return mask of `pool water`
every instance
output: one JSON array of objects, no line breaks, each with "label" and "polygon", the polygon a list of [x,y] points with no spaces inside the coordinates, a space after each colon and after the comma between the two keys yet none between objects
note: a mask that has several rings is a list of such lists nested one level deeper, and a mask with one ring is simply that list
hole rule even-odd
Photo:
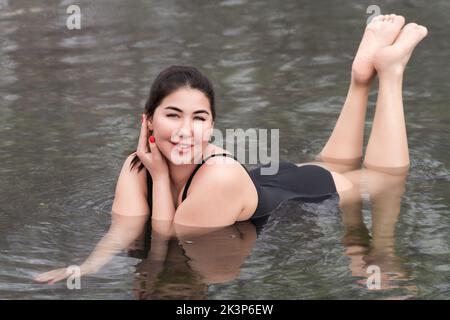
[{"label": "pool water", "polygon": [[[196,65],[213,81],[217,95],[217,128],[280,128],[280,159],[297,163],[310,161],[321,149],[331,133],[348,89],[351,63],[365,24],[369,2],[353,3],[302,1],[271,2],[238,0],[210,1],[136,1],[131,4],[116,0],[78,1],[81,9],[81,30],[68,30],[66,9],[72,2],[64,0],[47,2],[0,0],[0,299],[150,299],[154,298],[229,299],[448,299],[450,290],[449,130],[450,116],[448,106],[450,87],[448,83],[450,40],[448,36],[450,3],[442,0],[427,4],[420,1],[378,2],[382,13],[395,12],[427,26],[430,34],[417,48],[406,71],[404,85],[404,100],[411,164],[404,192],[398,200],[398,210],[384,211],[366,196],[361,197],[360,210],[350,213],[364,223],[354,226],[345,225],[336,197],[315,205],[290,200],[276,210],[261,231],[249,222],[190,239],[168,241],[167,262],[155,265],[144,248],[119,253],[96,274],[82,279],[80,290],[69,290],[64,281],[51,285],[35,283],[32,279],[41,272],[83,262],[108,230],[116,180],[124,159],[136,147],[142,110],[151,82],[161,69],[172,64]],[[369,96],[365,142],[368,138],[373,117],[377,91],[375,85]],[[381,289],[372,290],[367,287],[371,265],[381,269]]]}]

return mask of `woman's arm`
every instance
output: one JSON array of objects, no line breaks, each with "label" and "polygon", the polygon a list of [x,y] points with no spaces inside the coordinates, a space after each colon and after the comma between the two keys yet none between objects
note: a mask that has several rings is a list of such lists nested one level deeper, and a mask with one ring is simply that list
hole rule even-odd
[{"label": "woman's arm", "polygon": [[170,179],[169,175],[163,175],[161,176],[157,176],[153,178],[152,211],[152,220],[173,221],[175,214],[175,204],[173,195],[171,190],[170,183]]},{"label": "woman's arm", "polygon": [[97,272],[99,269],[111,260],[113,256],[125,249],[144,232],[144,228],[148,219],[148,216],[124,216],[113,213],[112,216],[112,223],[109,230],[97,245],[91,255],[80,265],[81,275],[85,275]]},{"label": "woman's arm", "polygon": [[[118,253],[129,246],[131,242],[135,240],[144,230],[144,228],[148,219],[148,215],[138,216],[126,216],[117,214],[113,212],[112,215],[112,222],[108,231],[103,237],[90,255],[80,266],[80,275],[82,276],[94,273],[107,263]],[[39,275],[35,279],[35,281],[53,283],[65,279],[71,275],[69,268],[60,268]]]}]

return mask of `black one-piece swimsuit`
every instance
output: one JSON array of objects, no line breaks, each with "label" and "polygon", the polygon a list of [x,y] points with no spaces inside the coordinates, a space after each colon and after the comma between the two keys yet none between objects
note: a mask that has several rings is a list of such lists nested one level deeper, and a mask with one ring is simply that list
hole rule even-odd
[{"label": "black one-piece swimsuit", "polygon": [[[269,167],[270,164],[263,165],[249,171],[246,167],[242,165],[249,175],[255,186],[258,196],[258,202],[256,210],[249,220],[256,220],[267,216],[285,201],[291,199],[298,198],[306,202],[320,202],[338,194],[336,188],[334,181],[330,172],[322,167],[314,165],[304,165],[299,167],[293,163],[281,161],[277,173],[272,175],[263,175],[260,168]],[[184,189],[182,201],[186,198],[188,189],[193,177],[203,164],[210,158],[216,156],[222,156],[231,157],[237,161],[235,157],[230,154],[223,153],[214,154],[202,160],[202,163],[197,166],[189,178]],[[147,170],[148,202],[151,209],[152,200],[152,180],[150,175]]]}]

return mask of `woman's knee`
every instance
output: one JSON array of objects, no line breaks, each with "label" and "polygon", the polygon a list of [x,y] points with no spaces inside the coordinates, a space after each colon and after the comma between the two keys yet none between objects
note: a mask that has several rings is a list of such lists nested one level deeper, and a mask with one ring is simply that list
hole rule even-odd
[{"label": "woman's knee", "polygon": [[409,171],[410,164],[409,163],[405,165],[396,167],[380,166],[374,165],[364,161],[363,166],[364,168],[369,169],[373,171],[377,171],[386,174],[394,176],[406,177],[408,175]]}]

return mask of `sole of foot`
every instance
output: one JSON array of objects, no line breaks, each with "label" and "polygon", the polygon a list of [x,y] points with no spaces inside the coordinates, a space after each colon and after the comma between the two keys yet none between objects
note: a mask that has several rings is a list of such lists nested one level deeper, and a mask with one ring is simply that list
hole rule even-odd
[{"label": "sole of foot", "polygon": [[405,22],[405,18],[399,15],[392,14],[388,15],[380,15],[375,17],[367,26],[352,65],[352,78],[356,83],[366,85],[370,83],[376,73],[374,62],[375,56],[380,49],[392,45],[400,33]]},{"label": "sole of foot", "polygon": [[388,73],[392,73],[402,75],[405,68],[417,44],[427,36],[428,32],[427,28],[421,25],[414,23],[408,23],[401,31],[394,43],[391,45],[378,50],[374,58],[374,66],[379,76]]}]

